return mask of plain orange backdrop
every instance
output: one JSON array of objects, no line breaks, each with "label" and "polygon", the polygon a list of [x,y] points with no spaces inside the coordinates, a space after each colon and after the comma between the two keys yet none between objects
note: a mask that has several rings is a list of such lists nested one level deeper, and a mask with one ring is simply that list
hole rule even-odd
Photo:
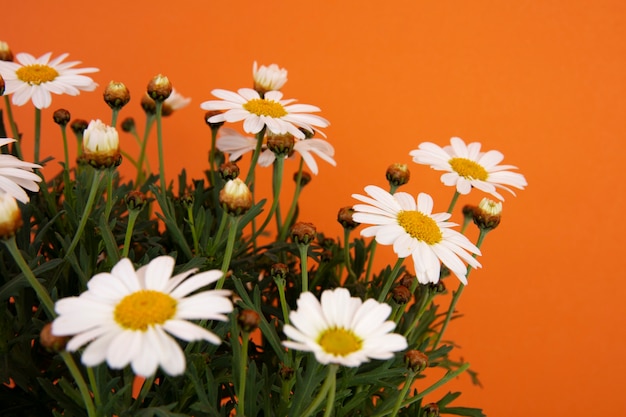
[{"label": "plain orange backdrop", "polygon": [[[52,111],[63,106],[75,117],[110,120],[110,112],[101,100],[102,90],[110,80],[125,82],[134,98],[120,116],[135,116],[140,128],[144,119],[137,103],[149,80],[158,73],[166,74],[181,93],[192,98],[192,104],[165,120],[166,171],[171,179],[184,166],[192,177],[200,178],[208,160],[209,132],[198,104],[211,98],[211,89],[250,87],[252,62],[276,63],[290,71],[284,96],[319,106],[332,125],[325,131],[336,150],[337,168],[320,161],[320,173],[305,190],[301,219],[313,222],[330,237],[342,232],[335,220],[338,208],[355,203],[350,196],[372,183],[385,187],[384,171],[391,162],[411,162],[408,153],[424,140],[444,145],[455,135],[505,153],[504,163],[517,165],[530,184],[515,197],[506,194],[502,227],[489,235],[483,247],[482,269],[474,272],[458,306],[465,316],[452,324],[448,336],[459,344],[461,354],[479,374],[483,387],[472,386],[465,374],[450,388],[464,390],[458,404],[482,407],[491,417],[626,415],[625,377],[626,277],[619,264],[624,257],[624,158],[626,151],[626,4],[622,1],[495,1],[264,1],[65,1],[31,0],[4,5],[0,39],[8,42],[13,51],[35,54],[70,52],[70,58],[101,69],[93,77],[100,85],[99,90],[76,97],[54,96],[52,108],[43,111],[44,131],[42,154],[62,158],[60,133],[51,120]],[[433,195],[437,211],[445,211],[453,190],[441,186],[438,172],[411,163],[412,180],[403,190],[415,194],[423,190]],[[27,142],[32,133],[33,107],[14,108]],[[476,190],[459,204],[476,204],[483,196]],[[136,144],[124,135],[123,148],[136,155]],[[394,253],[386,247],[378,251],[393,263]],[[156,167],[154,148],[150,162]],[[58,169],[54,161],[46,171]]]}]

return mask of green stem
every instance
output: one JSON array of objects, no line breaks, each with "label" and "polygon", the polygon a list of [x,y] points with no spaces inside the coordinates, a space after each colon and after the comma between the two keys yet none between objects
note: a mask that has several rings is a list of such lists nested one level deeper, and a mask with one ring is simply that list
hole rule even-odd
[{"label": "green stem", "polygon": [[377,246],[377,242],[373,239],[370,245],[369,255],[367,268],[364,282],[367,283],[369,282],[373,267],[374,257],[375,259],[375,254]]},{"label": "green stem", "polygon": [[141,210],[129,210],[128,220],[123,249],[121,257],[123,258],[127,258],[129,253],[131,241],[135,223],[138,216]]},{"label": "green stem", "polygon": [[223,276],[219,280],[217,284],[216,289],[220,289],[223,287],[232,256],[234,245],[235,239],[237,234],[240,217],[238,216],[230,216],[230,222],[228,238],[221,269]]},{"label": "green stem", "polygon": [[249,336],[248,332],[242,332],[241,360],[239,378],[239,385],[237,395],[237,416],[245,416],[245,396],[247,367]]},{"label": "green stem", "polygon": [[36,278],[18,248],[15,240],[15,236],[3,240],[9,251],[30,285],[34,290],[47,313],[50,318],[56,317],[54,310],[54,304],[48,292]]},{"label": "green stem", "polygon": [[[301,417],[307,417],[313,414],[319,405],[323,400],[330,390],[336,383],[336,374],[338,369],[338,365],[334,364],[328,365],[328,372],[325,380],[317,395],[301,415]],[[334,392],[332,395],[334,396]]]},{"label": "green stem", "polygon": [[[404,333],[405,338],[408,338],[409,334],[415,329],[421,317],[425,311],[432,301],[436,293],[432,290],[427,287],[424,287],[429,294],[423,298],[417,313],[412,321],[406,329]],[[410,292],[414,293],[414,289]]]},{"label": "green stem", "polygon": [[94,372],[92,367],[86,367],[87,377],[88,375],[89,382],[92,388],[93,396],[95,403],[96,409],[99,409],[102,403],[101,400],[101,396],[99,391],[97,382],[95,377]]},{"label": "green stem", "polygon": [[213,242],[211,246],[208,251],[208,254],[212,256],[214,255],[221,241],[223,233],[225,229],[229,217],[226,212],[222,212],[222,215],[218,229],[213,239]]},{"label": "green stem", "polygon": [[384,286],[379,295],[378,300],[380,303],[384,302],[386,297],[390,290],[392,285],[397,277],[405,258],[398,258],[398,259],[393,269],[390,274],[386,279]]},{"label": "green stem", "polygon": [[113,182],[113,178],[115,174],[115,168],[109,168],[106,170],[107,180],[107,197],[105,209],[105,219],[107,223],[114,203]]},{"label": "green stem", "polygon": [[70,177],[69,170],[69,152],[67,138],[66,125],[60,125],[62,137],[64,153],[64,159],[63,176],[64,186],[63,193],[66,200],[70,201],[71,189]]},{"label": "green stem", "polygon": [[70,256],[78,243],[85,227],[92,209],[99,186],[101,178],[100,172],[93,172],[93,180],[91,186],[90,191],[87,202],[85,207],[78,227],[69,248],[64,257],[65,261]]},{"label": "green stem", "polygon": [[256,134],[256,141],[257,139],[256,147],[253,153],[248,173],[245,182],[250,188],[254,182],[256,165],[262,149],[263,140],[265,135],[266,127],[264,126],[261,131]]},{"label": "green stem", "polygon": [[13,116],[11,104],[8,94],[4,96],[4,97],[7,114],[8,119],[12,134],[12,137],[16,142],[13,143],[16,155],[19,159],[23,159],[22,155],[21,146],[20,147],[21,140],[19,132]]},{"label": "green stem", "polygon": [[191,229],[192,236],[194,247],[194,251],[197,255],[199,252],[199,241],[197,233],[195,226],[195,224],[193,212],[193,204],[189,204],[187,208],[188,221]]},{"label": "green stem", "polygon": [[289,209],[283,223],[279,236],[279,241],[285,241],[291,225],[294,216],[301,191],[302,187],[301,185],[301,181],[304,163],[304,161],[301,157],[299,167],[295,181],[296,183],[295,189],[292,201]]},{"label": "green stem", "polygon": [[348,273],[350,279],[356,281],[357,279],[356,275],[352,269],[350,251],[350,234],[351,230],[344,226],[344,260]]},{"label": "green stem", "polygon": [[146,114],[146,122],[145,126],[143,139],[141,143],[141,147],[139,157],[137,163],[137,175],[135,183],[135,186],[137,189],[144,179],[143,167],[146,157],[147,145],[150,131],[153,125],[155,120],[153,115]]},{"label": "green stem", "polygon": [[112,119],[111,126],[115,128],[116,126],[118,115],[119,113],[119,109],[112,109]]},{"label": "green stem", "polygon": [[209,153],[209,164],[210,172],[211,186],[216,187],[216,175],[215,177],[217,167],[215,165],[216,144],[216,140],[219,129],[220,126],[211,126],[211,147]]},{"label": "green stem", "polygon": [[40,149],[41,127],[41,109],[35,107],[35,119],[34,142],[34,163],[39,163]]},{"label": "green stem", "polygon": [[447,213],[452,213],[453,210],[455,206],[460,195],[460,193],[459,192],[455,190],[455,192],[452,198],[451,202],[447,211]]},{"label": "green stem", "polygon": [[283,319],[284,324],[289,324],[289,310],[285,294],[285,287],[286,283],[285,279],[281,278],[276,278],[275,280],[279,293],[280,302],[284,320]]},{"label": "green stem", "polygon": [[[274,163],[275,171],[274,169],[273,188],[273,199],[272,204],[266,218],[261,226],[257,229],[252,237],[254,241],[258,235],[260,235],[267,225],[268,225],[276,210],[280,201],[279,197],[282,186],[282,179],[284,168],[284,162],[285,158],[278,155]],[[279,219],[277,217],[277,224],[278,228]]]},{"label": "green stem", "polygon": [[470,367],[470,363],[465,363],[455,371],[449,371],[438,381],[423,391],[417,394],[405,401],[401,406],[406,407],[413,403],[418,401],[445,384],[451,380],[457,377],[464,372]]},{"label": "green stem", "polygon": [[334,409],[336,390],[336,378],[334,373],[331,383],[331,386],[329,387],[325,410],[324,417],[330,417]]},{"label": "green stem", "polygon": [[299,252],[301,264],[302,292],[308,292],[308,250],[309,244],[297,244]]},{"label": "green stem", "polygon": [[409,390],[415,378],[416,374],[417,373],[410,371],[406,381],[400,393],[397,398],[393,409],[391,413],[391,417],[396,417]]},{"label": "green stem", "polygon": [[97,417],[97,413],[93,403],[92,398],[85,381],[73,358],[70,353],[66,351],[59,352],[59,354],[63,359],[78,387],[86,407],[87,415],[90,417]]},{"label": "green stem", "polygon": [[[158,149],[159,169],[159,173],[161,189],[162,194],[165,199],[167,196],[167,188],[165,176],[164,151],[163,153],[162,126],[162,110],[163,102],[158,100],[155,101],[156,107],[156,117],[157,137]],[[169,206],[168,209],[169,212]]]}]

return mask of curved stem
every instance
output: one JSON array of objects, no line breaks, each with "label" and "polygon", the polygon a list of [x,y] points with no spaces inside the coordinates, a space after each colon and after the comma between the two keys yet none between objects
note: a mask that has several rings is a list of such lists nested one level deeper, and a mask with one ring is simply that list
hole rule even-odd
[{"label": "curved stem", "polygon": [[71,188],[69,170],[69,152],[67,138],[66,129],[66,125],[61,125],[60,127],[62,136],[64,155],[63,178],[64,186],[63,193],[66,200],[70,200],[70,192]]},{"label": "curved stem", "polygon": [[289,324],[289,310],[285,295],[285,287],[286,283],[285,279],[281,278],[275,278],[275,282],[278,289],[280,302],[283,315],[283,320],[284,324]]},{"label": "curved stem", "polygon": [[197,233],[195,226],[195,224],[193,212],[193,204],[190,204],[187,208],[187,212],[189,225],[191,230],[194,247],[194,251],[197,255],[199,252],[199,241]]},{"label": "curved stem", "polygon": [[114,203],[113,182],[113,178],[115,174],[115,168],[110,168],[106,170],[107,180],[107,197],[105,209],[105,221],[108,222],[111,211]]},{"label": "curved stem", "polygon": [[398,259],[393,269],[390,274],[386,279],[384,286],[379,295],[378,300],[380,303],[384,302],[387,295],[392,285],[397,277],[405,258],[398,258]]},{"label": "curved stem", "polygon": [[447,211],[447,213],[452,213],[453,210],[455,206],[460,195],[460,193],[459,192],[455,190],[455,192],[452,198],[451,202]]},{"label": "curved stem", "polygon": [[235,240],[237,233],[238,226],[240,218],[239,216],[235,217],[229,216],[231,218],[228,237],[227,244],[225,251],[222,265],[221,269],[223,276],[219,279],[217,284],[216,289],[220,289],[223,287],[232,256],[234,245]]},{"label": "curved stem", "polygon": [[101,177],[99,172],[93,172],[93,179],[90,190],[90,193],[85,207],[78,227],[69,248],[64,257],[65,261],[70,256],[78,243],[85,227],[92,209],[99,186],[100,181]]},{"label": "curved stem", "polygon": [[311,415],[317,408],[329,391],[331,387],[335,385],[336,381],[336,374],[338,369],[338,365],[334,364],[328,365],[328,372],[325,381],[319,391],[317,395],[309,405],[304,411],[300,417],[307,417]]},{"label": "curved stem", "polygon": [[357,279],[356,275],[352,269],[350,251],[350,242],[349,238],[351,230],[348,228],[344,227],[344,260],[348,273],[349,279],[356,281]]},{"label": "curved stem", "polygon": [[368,259],[368,263],[364,282],[367,283],[369,282],[373,267],[374,257],[375,259],[375,254],[377,246],[377,242],[373,239],[370,245],[370,251],[369,249],[370,254]]},{"label": "curved stem", "polygon": [[208,251],[208,254],[212,256],[214,255],[218,247],[220,242],[229,217],[226,212],[222,212],[222,215],[218,229],[213,239],[213,242],[211,246]]},{"label": "curved stem", "polygon": [[391,417],[396,417],[409,390],[414,380],[415,376],[415,372],[411,371],[408,376],[406,381],[400,393],[397,398],[393,409],[391,413]]},{"label": "curved stem", "polygon": [[125,237],[123,249],[121,257],[123,258],[127,258],[129,253],[131,241],[135,223],[138,216],[141,210],[131,210],[129,211],[127,227]]},{"label": "curved stem", "polygon": [[[282,186],[282,179],[284,168],[284,157],[278,156],[276,159],[274,164],[275,166],[273,182],[273,199],[272,204],[266,218],[261,226],[257,229],[252,237],[252,240],[255,240],[258,235],[260,235],[267,225],[268,225],[276,210],[280,201],[279,197]],[[277,217],[277,224],[279,220]]]}]

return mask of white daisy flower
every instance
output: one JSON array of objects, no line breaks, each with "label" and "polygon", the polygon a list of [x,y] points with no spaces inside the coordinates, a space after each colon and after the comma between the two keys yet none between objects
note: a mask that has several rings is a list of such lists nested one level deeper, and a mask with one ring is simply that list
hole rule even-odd
[{"label": "white daisy flower", "polygon": [[321,296],[321,302],[310,292],[303,292],[297,301],[298,309],[290,313],[289,317],[292,325],[285,325],[283,331],[291,340],[282,342],[284,346],[292,349],[313,352],[317,361],[323,364],[337,364],[352,367],[356,367],[372,359],[386,360],[393,357],[393,353],[407,348],[407,341],[403,336],[389,332],[395,329],[395,322],[387,320],[392,310],[388,304],[380,303],[373,299],[367,299],[364,303],[360,298],[352,297],[346,288],[337,288],[333,290],[325,290]]},{"label": "white daisy flower", "polygon": [[493,150],[486,152],[480,152],[481,144],[476,142],[466,145],[463,140],[457,137],[452,137],[450,146],[441,147],[433,143],[425,142],[419,145],[419,149],[410,152],[414,162],[429,165],[435,170],[448,171],[441,176],[441,181],[448,186],[456,185],[456,190],[461,194],[468,194],[473,187],[488,193],[501,200],[505,199],[495,190],[499,188],[504,189],[515,195],[514,191],[506,186],[512,186],[523,190],[527,183],[523,175],[508,170],[518,168],[512,165],[498,165],[504,158],[503,154],[498,151]]},{"label": "white daisy flower", "polygon": [[[42,167],[37,164],[22,161],[13,155],[7,154],[0,154],[0,192],[4,192],[10,195],[17,200],[23,203],[28,203],[30,199],[24,189],[35,192],[40,190],[37,182],[41,182],[41,177],[34,173],[33,169]],[[16,141],[14,139],[6,138],[0,138],[0,147]]]},{"label": "white daisy flower", "polygon": [[98,68],[72,68],[80,63],[79,61],[61,62],[68,56],[67,52],[51,60],[51,52],[37,58],[27,53],[19,53],[15,56],[18,62],[0,61],[0,75],[4,78],[6,85],[5,94],[13,94],[12,99],[13,104],[20,106],[31,100],[36,108],[43,109],[52,105],[51,93],[60,94],[78,95],[81,91],[93,91],[98,86],[91,78],[81,74],[97,72]]},{"label": "white daisy flower", "polygon": [[439,282],[440,262],[447,266],[459,279],[463,284],[467,284],[466,273],[467,269],[463,261],[475,268],[480,267],[480,263],[469,254],[472,253],[480,255],[480,250],[459,232],[450,229],[455,223],[447,222],[451,215],[447,213],[432,214],[433,200],[429,194],[419,193],[416,201],[410,194],[402,192],[392,194],[376,186],[366,186],[365,190],[370,197],[357,194],[351,195],[356,199],[367,204],[355,204],[354,209],[353,220],[359,223],[375,225],[362,230],[361,235],[367,237],[375,236],[377,242],[384,245],[393,245],[394,252],[401,258],[412,256],[418,281],[423,284]]},{"label": "white daisy flower", "polygon": [[64,298],[56,302],[55,309],[59,315],[52,324],[52,334],[59,336],[74,336],[67,344],[67,351],[74,351],[91,342],[82,355],[82,362],[87,366],[93,367],[106,360],[111,369],[121,369],[130,363],[135,374],[146,377],[153,375],[159,366],[168,374],[173,376],[182,374],[185,369],[185,357],[179,345],[168,333],[186,341],[204,340],[214,344],[222,343],[219,336],[187,320],[227,320],[226,314],[234,309],[228,297],[231,292],[226,290],[203,291],[193,295],[189,294],[218,280],[222,275],[221,271],[215,270],[200,273],[188,278],[196,269],[171,277],[175,262],[170,256],[160,256],[136,271],[128,258],[121,259],[110,272],[97,274],[88,283],[88,290],[77,297]]},{"label": "white daisy flower", "polygon": [[287,70],[278,66],[277,64],[271,64],[270,67],[262,65],[258,67],[256,60],[253,65],[253,71],[254,89],[262,94],[268,91],[277,90],[281,89],[287,81]]},{"label": "white daisy flower", "polygon": [[244,132],[255,134],[261,131],[265,126],[275,134],[291,133],[295,138],[305,139],[305,134],[297,128],[299,127],[314,133],[314,127],[326,127],[330,124],[325,118],[308,113],[320,111],[318,107],[306,104],[291,104],[295,100],[281,100],[283,95],[280,91],[268,91],[262,99],[258,92],[249,88],[240,88],[237,93],[228,90],[218,89],[212,91],[213,95],[221,99],[203,102],[200,107],[205,110],[225,110],[225,112],[211,117],[208,121],[210,123],[243,121]]},{"label": "white daisy flower", "polygon": [[[293,150],[301,155],[310,171],[317,175],[319,171],[317,164],[312,154],[314,154],[336,167],[336,162],[333,158],[335,151],[333,146],[328,141],[321,139],[313,138],[311,139],[296,139]],[[231,160],[236,160],[246,153],[253,151],[256,147],[257,141],[255,138],[249,137],[242,135],[236,131],[228,128],[222,128],[220,137],[216,140],[216,147],[221,151],[228,154]],[[263,149],[259,157],[258,165],[264,167],[272,165],[276,158],[275,154],[263,144]]]}]

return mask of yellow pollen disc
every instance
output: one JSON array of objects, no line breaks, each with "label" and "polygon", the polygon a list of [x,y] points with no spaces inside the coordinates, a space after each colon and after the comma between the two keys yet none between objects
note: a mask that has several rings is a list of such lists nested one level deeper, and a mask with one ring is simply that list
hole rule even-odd
[{"label": "yellow pollen disc", "polygon": [[479,180],[486,181],[488,177],[488,173],[484,167],[473,161],[465,158],[454,157],[448,161],[454,171],[455,171],[461,176],[468,179],[474,179]]},{"label": "yellow pollen disc", "polygon": [[19,68],[16,72],[18,79],[31,85],[39,85],[43,83],[52,81],[60,75],[55,69],[46,65],[38,64],[31,64]]},{"label": "yellow pollen disc", "polygon": [[260,99],[252,99],[243,105],[244,109],[253,114],[260,116],[268,116],[274,118],[280,118],[286,116],[288,113],[280,103],[272,100]]},{"label": "yellow pollen disc", "polygon": [[123,298],[116,307],[114,311],[114,318],[117,323],[125,329],[146,331],[149,326],[162,324],[173,317],[176,311],[177,301],[169,295],[158,291],[150,290],[142,290],[131,294]]},{"label": "yellow pollen disc", "polygon": [[319,338],[318,342],[325,352],[340,356],[346,356],[351,353],[359,350],[362,346],[362,340],[355,335],[352,331],[341,328],[333,328],[325,331]]},{"label": "yellow pollen disc", "polygon": [[434,245],[442,240],[442,234],[440,229],[436,222],[430,217],[418,211],[401,211],[397,217],[398,222],[410,236],[426,243],[430,245]]}]

